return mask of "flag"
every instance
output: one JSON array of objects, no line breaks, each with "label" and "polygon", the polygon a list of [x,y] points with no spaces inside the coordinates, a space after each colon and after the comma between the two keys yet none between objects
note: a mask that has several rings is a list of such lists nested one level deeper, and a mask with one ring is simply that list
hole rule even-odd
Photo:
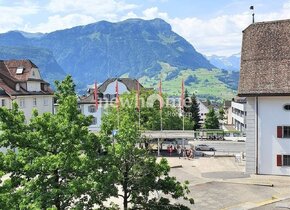
[{"label": "flag", "polygon": [[94,90],[94,94],[96,109],[97,112],[98,108],[98,91],[97,82],[95,82],[95,83],[94,87],[95,85]]},{"label": "flag", "polygon": [[180,102],[181,105],[181,110],[184,110],[184,81],[182,78],[181,92],[181,99],[180,97],[181,103]]},{"label": "flag", "polygon": [[136,80],[137,84],[137,100],[136,104],[137,102],[137,108],[139,112],[140,110],[140,84],[138,80]]},{"label": "flag", "polygon": [[117,109],[119,110],[120,103],[119,99],[119,95],[118,84],[118,78],[116,81],[115,92],[116,90],[116,101]]},{"label": "flag", "polygon": [[160,103],[160,110],[162,110],[163,105],[162,92],[162,83],[160,78],[159,89]]}]

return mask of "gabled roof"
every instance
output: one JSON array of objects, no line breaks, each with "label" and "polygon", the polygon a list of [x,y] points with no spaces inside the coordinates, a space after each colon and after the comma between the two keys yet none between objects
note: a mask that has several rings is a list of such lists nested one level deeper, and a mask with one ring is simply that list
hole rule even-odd
[{"label": "gabled roof", "polygon": [[[116,81],[117,80],[122,83],[127,87],[128,91],[137,91],[137,84],[138,80],[129,78],[112,78],[108,79],[98,87],[98,91],[99,95],[100,95],[105,92],[109,84],[110,84]],[[82,96],[80,98],[79,103],[95,103],[94,92],[94,88],[90,88],[88,92],[88,95]],[[145,89],[140,83],[140,89]]]},{"label": "gabled roof", "polygon": [[[108,85],[116,81],[117,80],[122,83],[127,87],[128,91],[132,91],[137,90],[137,82],[139,82],[135,79],[127,78],[112,78],[108,79],[98,87],[99,92],[104,93],[107,88]],[[138,84],[140,84],[140,88],[144,88],[140,83]]]},{"label": "gabled roof", "polygon": [[241,57],[241,61],[240,78],[238,91],[238,95],[241,96],[286,95],[290,95],[290,20],[282,20],[278,21],[262,22],[252,24],[243,31],[243,39]]},{"label": "gabled roof", "polygon": [[[36,79],[43,85],[48,85],[47,90],[42,89],[41,91],[34,91],[30,92],[23,88],[23,87],[27,86],[24,84],[28,81],[32,80],[34,79],[29,78],[30,74],[32,68],[37,68],[37,67],[34,63],[29,60],[8,60],[6,61],[0,60],[0,85],[1,93],[2,97],[4,95],[14,96],[21,95],[50,95],[54,92],[50,89],[49,84],[41,79]],[[16,72],[18,67],[19,67],[23,68],[23,72],[21,74],[17,74]],[[16,84],[19,84],[19,90],[16,90]],[[2,92],[5,91],[5,93]]]},{"label": "gabled roof", "polygon": [[[7,60],[3,62],[6,66],[11,76],[16,79],[22,81],[27,81],[29,78],[31,69],[33,68],[37,68],[37,67],[32,61],[28,60]],[[19,74],[15,73],[17,72],[17,68],[18,68],[21,67],[23,68],[23,73]]]}]

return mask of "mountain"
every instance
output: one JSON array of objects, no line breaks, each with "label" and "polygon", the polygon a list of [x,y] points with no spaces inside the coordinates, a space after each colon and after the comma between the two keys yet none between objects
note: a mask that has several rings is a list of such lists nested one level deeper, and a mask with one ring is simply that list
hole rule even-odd
[{"label": "mountain", "polygon": [[[27,58],[34,57],[35,63],[41,67],[47,66],[48,59],[54,62],[55,68],[48,70],[42,70],[43,75],[46,76],[44,71],[57,71],[56,77],[63,74],[63,69],[67,74],[71,74],[76,82],[78,88],[82,88],[96,80],[102,82],[110,77],[115,77],[126,76],[134,78],[153,78],[158,77],[162,72],[162,78],[165,70],[164,65],[170,66],[169,71],[166,72],[166,80],[169,81],[181,75],[183,70],[190,74],[195,75],[196,69],[203,69],[208,72],[209,77],[214,77],[219,81],[223,83],[224,77],[220,78],[216,75],[213,75],[214,66],[186,40],[171,30],[171,26],[162,19],[145,20],[139,19],[129,19],[121,22],[114,23],[103,21],[83,26],[79,26],[64,30],[60,30],[45,34],[39,33],[29,33],[21,31],[11,31],[6,33],[0,34],[0,46],[9,47],[12,53],[5,54],[5,49],[0,55],[0,59],[21,55]],[[232,87],[225,83],[228,92],[232,92]],[[22,49],[22,54],[11,49]],[[39,56],[35,58],[38,50]],[[50,75],[50,80],[59,78],[52,78]],[[39,59],[44,56],[43,60]]]},{"label": "mountain", "polygon": [[240,54],[233,54],[233,55],[226,57],[228,56],[216,56],[218,55],[207,56],[207,57],[211,64],[212,64],[217,67],[221,69],[230,70],[239,71],[240,67],[240,58],[241,60]]}]

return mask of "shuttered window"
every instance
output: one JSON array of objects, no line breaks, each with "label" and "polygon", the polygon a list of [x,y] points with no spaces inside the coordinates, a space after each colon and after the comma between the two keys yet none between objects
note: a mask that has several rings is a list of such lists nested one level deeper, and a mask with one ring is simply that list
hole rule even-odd
[{"label": "shuttered window", "polygon": [[282,155],[277,155],[277,166],[282,166]]},{"label": "shuttered window", "polygon": [[290,138],[290,126],[277,126],[277,138]]},{"label": "shuttered window", "polygon": [[282,138],[282,126],[277,126],[277,138]]}]

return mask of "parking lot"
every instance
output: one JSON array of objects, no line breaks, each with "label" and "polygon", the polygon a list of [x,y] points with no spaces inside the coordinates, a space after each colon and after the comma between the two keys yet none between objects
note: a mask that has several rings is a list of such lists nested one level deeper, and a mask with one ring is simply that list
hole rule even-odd
[{"label": "parking lot", "polygon": [[[277,205],[281,204],[290,206],[287,203],[287,197],[290,197],[290,177],[264,176],[261,175],[257,176],[256,175],[250,176],[244,173],[245,165],[244,161],[238,161],[233,157],[198,157],[192,160],[175,157],[169,157],[168,159],[170,166],[179,166],[172,168],[170,174],[176,176],[178,180],[183,181],[188,180],[190,183],[189,187],[191,191],[189,196],[195,199],[195,204],[191,209],[198,210],[202,209],[209,210],[223,209],[224,210],[237,210],[252,209],[256,208],[257,210],[270,209],[271,205]],[[269,209],[266,205],[270,205]]]}]

